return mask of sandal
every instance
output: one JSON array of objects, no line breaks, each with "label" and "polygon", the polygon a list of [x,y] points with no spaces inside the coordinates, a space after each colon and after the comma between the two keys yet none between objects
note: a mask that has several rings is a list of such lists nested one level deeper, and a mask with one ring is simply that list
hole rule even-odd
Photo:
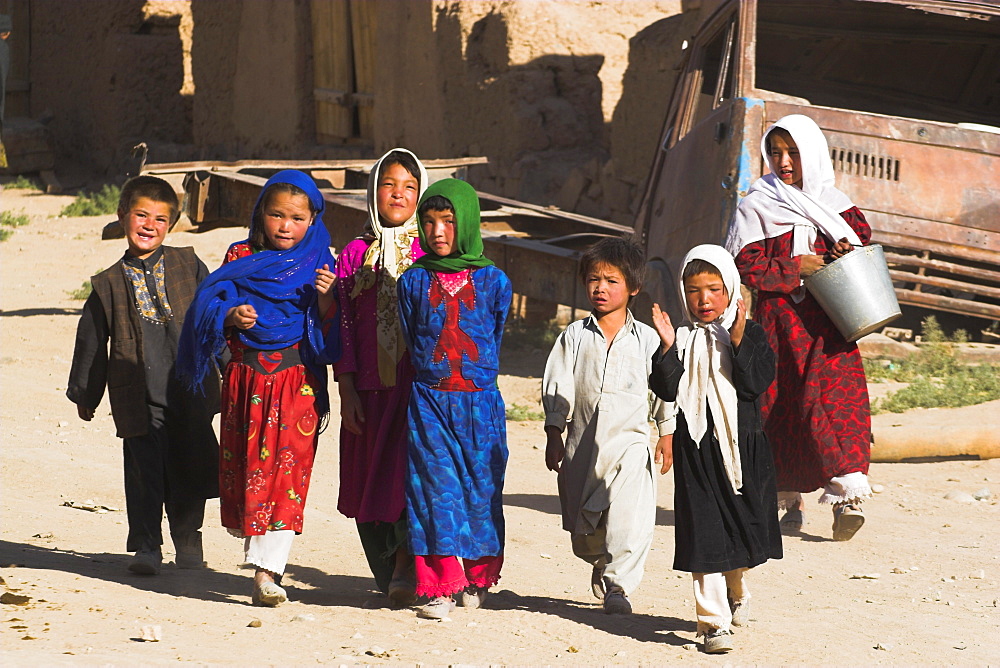
[{"label": "sandal", "polygon": [[787,532],[792,533],[801,531],[804,523],[804,514],[800,507],[797,507],[788,509],[779,521],[779,525],[782,532]]},{"label": "sandal", "polygon": [[859,505],[852,504],[838,504],[833,507],[834,520],[832,528],[834,541],[846,541],[851,539],[864,524],[865,518]]},{"label": "sandal", "polygon": [[591,586],[594,597],[600,600],[603,600],[605,596],[605,584],[603,579],[605,568],[602,566],[595,566],[592,571]]},{"label": "sandal", "polygon": [[285,590],[273,582],[262,582],[259,586],[255,586],[252,595],[252,605],[257,606],[275,607],[288,600]]}]

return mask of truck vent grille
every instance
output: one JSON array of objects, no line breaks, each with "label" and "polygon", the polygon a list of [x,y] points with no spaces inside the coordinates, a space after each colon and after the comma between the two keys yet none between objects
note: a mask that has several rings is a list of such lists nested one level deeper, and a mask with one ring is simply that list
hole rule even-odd
[{"label": "truck vent grille", "polygon": [[850,150],[833,147],[831,151],[831,157],[835,171],[865,177],[890,181],[899,181],[900,161],[891,157],[872,155]]}]

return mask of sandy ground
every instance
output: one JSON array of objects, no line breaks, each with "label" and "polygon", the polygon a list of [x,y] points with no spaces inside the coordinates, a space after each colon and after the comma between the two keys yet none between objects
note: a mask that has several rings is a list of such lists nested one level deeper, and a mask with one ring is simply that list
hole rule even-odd
[{"label": "sandy ground", "polygon": [[[205,531],[207,571],[178,571],[170,562],[156,578],[127,574],[121,452],[106,401],[91,424],[80,421],[64,394],[80,303],[69,296],[87,277],[119,258],[125,242],[98,240],[105,218],[52,218],[70,198],[9,190],[0,194],[0,208],[29,213],[33,221],[0,246],[2,409],[2,521],[0,552],[3,600],[0,655],[5,665],[136,665],[180,661],[202,664],[789,664],[823,665],[1000,664],[994,633],[1000,621],[1000,460],[871,465],[872,479],[884,489],[866,507],[869,522],[850,543],[831,542],[830,509],[810,504],[803,533],[785,538],[785,558],[752,571],[753,622],[736,635],[737,650],[725,657],[711,657],[694,650],[694,613],[689,574],[672,571],[673,537],[672,478],[660,478],[655,540],[642,587],[632,596],[634,615],[607,617],[589,591],[589,567],[574,558],[560,525],[554,475],[544,470],[541,422],[508,423],[510,456],[505,493],[507,544],[503,579],[482,610],[457,610],[447,622],[419,621],[411,610],[391,610],[374,591],[352,522],[337,513],[337,432],[331,428],[322,437],[303,535],[296,541],[286,579],[292,601],[273,610],[250,607],[250,572],[241,568],[242,546],[218,525],[218,502],[210,502]],[[545,351],[508,353],[502,385],[508,404],[536,405]],[[239,229],[171,233],[168,244],[194,247],[210,267],[217,266],[228,243],[242,236]],[[966,502],[944,498],[950,492],[976,493],[987,488],[993,498]],[[160,642],[142,642],[141,628],[160,626]],[[105,505],[113,510],[92,513],[72,505]],[[997,421],[995,404],[977,419]],[[166,560],[173,559],[172,546],[164,545]]]}]

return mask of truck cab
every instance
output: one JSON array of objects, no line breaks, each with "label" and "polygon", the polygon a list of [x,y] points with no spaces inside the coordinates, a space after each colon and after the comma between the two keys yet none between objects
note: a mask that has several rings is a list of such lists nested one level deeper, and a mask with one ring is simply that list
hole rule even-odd
[{"label": "truck cab", "polygon": [[958,314],[989,330],[1000,320],[1000,126],[1000,3],[897,0],[727,0],[720,3],[685,46],[687,57],[670,102],[635,227],[647,250],[649,273],[644,298],[665,305],[672,316],[679,315],[675,269],[688,249],[699,243],[723,243],[733,210],[755,180],[768,171],[759,150],[761,136],[770,124],[787,114],[802,113],[815,120],[827,136],[839,188],[864,212],[873,230],[873,242],[883,245],[904,317],[908,308]]}]

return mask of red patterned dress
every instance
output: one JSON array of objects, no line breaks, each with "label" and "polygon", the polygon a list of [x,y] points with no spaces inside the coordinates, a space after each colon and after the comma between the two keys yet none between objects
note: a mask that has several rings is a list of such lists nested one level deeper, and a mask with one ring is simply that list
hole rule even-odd
[{"label": "red patterned dress", "polygon": [[[282,351],[257,351],[248,348],[233,335],[227,340],[232,357],[224,373],[220,443],[220,489],[222,524],[240,536],[261,535],[267,531],[286,530],[302,531],[303,514],[318,438],[318,420],[314,394],[315,380],[299,359],[297,345]],[[246,243],[232,244],[223,263],[249,255],[251,251]]]},{"label": "red patterned dress", "polygon": [[[790,233],[748,244],[737,254],[736,263],[744,284],[758,290],[754,318],[767,332],[769,342],[777,357],[776,380],[761,397],[761,413],[772,448],[776,466],[778,491],[809,492],[825,486],[832,478],[854,472],[868,473],[870,457],[871,429],[869,397],[860,353],[856,344],[847,342],[813,297],[803,289],[804,299],[795,304],[791,294],[800,287],[800,259],[791,257],[792,237]],[[860,210],[853,206],[840,214],[867,245],[872,231]],[[815,254],[824,255],[833,244],[821,232],[815,242]]]}]

